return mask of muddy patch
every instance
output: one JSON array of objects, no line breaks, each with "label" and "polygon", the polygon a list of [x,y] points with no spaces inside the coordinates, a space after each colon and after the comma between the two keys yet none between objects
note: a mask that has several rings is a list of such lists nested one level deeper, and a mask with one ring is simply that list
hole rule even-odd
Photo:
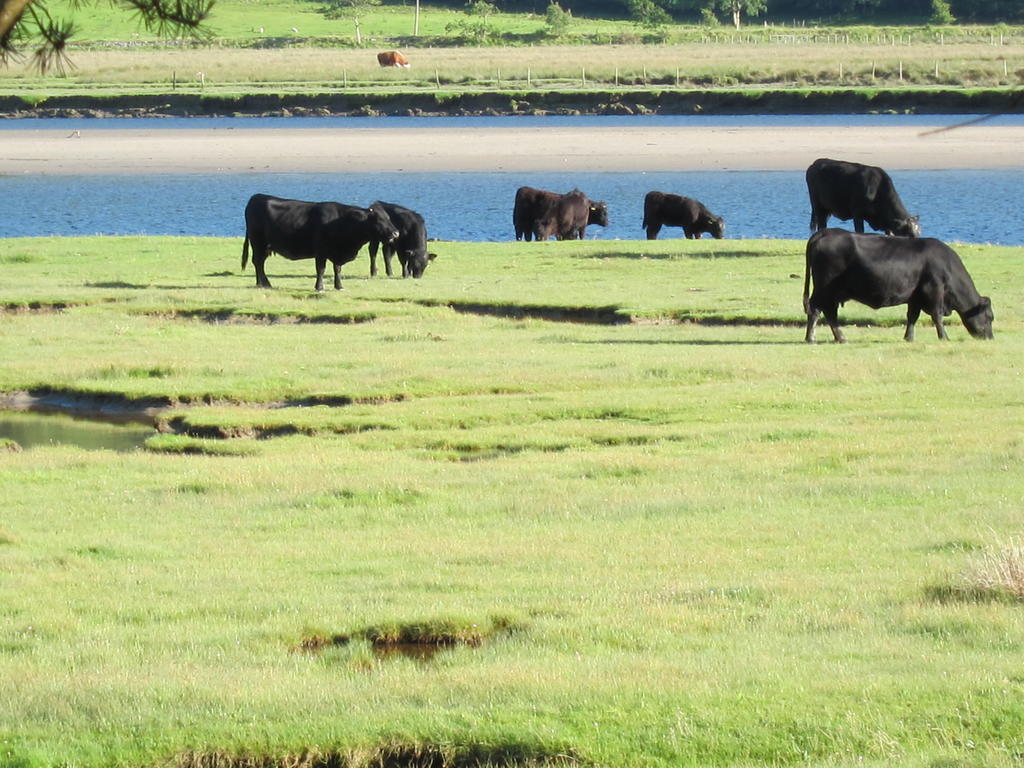
[{"label": "muddy patch", "polygon": [[593,307],[574,307],[564,306],[493,304],[462,302],[433,302],[426,300],[417,302],[424,306],[445,306],[459,313],[516,320],[535,319],[552,322],[610,326],[634,325],[638,326],[659,325],[742,326],[763,327],[805,327],[806,318],[769,317],[697,313],[683,310],[662,315],[642,316],[630,315],[617,306]]},{"label": "muddy patch", "polygon": [[630,323],[632,319],[629,315],[623,314],[618,306],[596,307],[575,307],[544,305],[491,304],[471,302],[439,302],[425,300],[416,302],[422,306],[439,307],[447,307],[459,313],[519,320],[528,319],[537,319],[556,322],[605,325],[625,325]]},{"label": "muddy patch", "polygon": [[440,619],[417,622],[374,625],[351,632],[334,633],[308,631],[293,649],[301,652],[316,653],[332,648],[344,648],[360,643],[367,644],[377,660],[412,658],[417,661],[432,661],[442,651],[460,648],[479,648],[500,638],[508,637],[524,630],[526,626],[518,620],[502,616],[494,616],[488,620],[474,623]]},{"label": "muddy patch", "polygon": [[0,410],[43,413],[63,413],[80,418],[111,422],[133,422],[143,424],[152,424],[159,413],[175,404],[167,397],[132,398],[120,393],[89,393],[41,388],[33,390],[0,394]]},{"label": "muddy patch", "polygon": [[211,751],[178,753],[171,763],[176,768],[545,768],[563,768],[586,765],[570,746],[514,741],[494,743],[452,742],[437,744],[427,742],[407,743],[397,740],[354,750],[322,750],[316,747],[297,752],[275,755],[246,752]]},{"label": "muddy patch", "polygon": [[150,311],[142,313],[147,316],[165,319],[196,320],[213,324],[265,325],[288,324],[323,324],[346,325],[368,323],[377,319],[377,315],[369,312],[335,314],[291,312],[257,312],[241,311],[229,308],[205,309]]},{"label": "muddy patch", "polygon": [[391,431],[398,429],[393,425],[382,423],[337,424],[326,427],[286,423],[276,424],[192,424],[185,414],[169,418],[157,420],[156,427],[161,433],[205,440],[263,440],[300,435],[308,437],[319,437],[356,434],[375,431]]}]

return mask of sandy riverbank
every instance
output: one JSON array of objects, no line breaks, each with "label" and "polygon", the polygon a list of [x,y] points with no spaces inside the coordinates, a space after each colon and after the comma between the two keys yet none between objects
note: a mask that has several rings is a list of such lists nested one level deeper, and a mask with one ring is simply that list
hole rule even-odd
[{"label": "sandy riverbank", "polygon": [[[1024,126],[991,126],[983,123],[925,136],[922,127],[721,127],[469,128],[431,127],[397,128],[383,127],[274,129],[181,129],[134,127],[129,129],[33,130],[12,129],[0,132],[0,174],[85,174],[422,171],[555,171],[802,170],[817,157],[827,156],[869,163],[891,169],[983,168],[1024,166]],[[936,127],[948,126],[956,120],[936,117]]]}]

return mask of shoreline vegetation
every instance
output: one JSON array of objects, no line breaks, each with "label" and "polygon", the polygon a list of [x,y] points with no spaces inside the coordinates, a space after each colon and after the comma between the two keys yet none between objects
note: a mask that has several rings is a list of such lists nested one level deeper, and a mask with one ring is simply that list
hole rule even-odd
[{"label": "shoreline vegetation", "polygon": [[166,92],[149,94],[59,95],[35,98],[30,95],[0,95],[0,116],[10,119],[33,117],[79,118],[242,117],[277,116],[364,116],[588,115],[815,114],[842,113],[859,114],[961,114],[1018,113],[1024,110],[1024,100],[1020,91],[1006,88],[972,89],[812,89],[686,90],[636,88],[628,90],[463,92],[455,91],[380,93],[367,92],[255,93],[215,94]]}]

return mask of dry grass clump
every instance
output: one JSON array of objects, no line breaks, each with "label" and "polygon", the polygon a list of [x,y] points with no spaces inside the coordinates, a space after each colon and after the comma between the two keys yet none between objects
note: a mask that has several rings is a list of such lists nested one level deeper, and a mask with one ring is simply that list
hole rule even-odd
[{"label": "dry grass clump", "polygon": [[1004,594],[1024,603],[1024,541],[1017,539],[1011,539],[998,545],[993,549],[985,552],[978,557],[970,573],[970,582],[973,587],[989,592]]}]

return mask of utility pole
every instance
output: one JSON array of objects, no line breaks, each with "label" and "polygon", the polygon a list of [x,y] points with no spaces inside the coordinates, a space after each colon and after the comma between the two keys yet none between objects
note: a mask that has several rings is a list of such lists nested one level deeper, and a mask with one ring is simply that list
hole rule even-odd
[{"label": "utility pole", "polygon": [[415,5],[414,27],[413,34],[414,36],[418,36],[419,32],[420,6],[420,0],[416,0]]}]

